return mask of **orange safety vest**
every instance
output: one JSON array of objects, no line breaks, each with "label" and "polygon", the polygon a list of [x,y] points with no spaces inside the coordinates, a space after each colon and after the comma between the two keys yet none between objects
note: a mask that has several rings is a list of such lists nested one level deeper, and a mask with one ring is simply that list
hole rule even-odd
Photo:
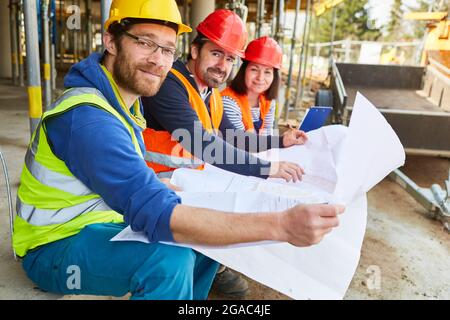
[{"label": "orange safety vest", "polygon": [[[251,107],[249,106],[248,97],[244,95],[237,94],[234,90],[228,87],[221,92],[221,96],[226,96],[230,97],[235,100],[240,108],[242,115],[242,119],[245,129],[252,132],[255,130],[252,118]],[[265,95],[261,94],[259,97],[260,117],[263,121],[259,132],[263,132],[262,131],[265,125],[265,118],[267,114],[270,110],[272,100],[267,100]]]},{"label": "orange safety vest", "polygon": [[[171,134],[167,131],[158,131],[150,128],[146,128],[143,133],[146,149],[145,159],[148,166],[154,170],[158,174],[164,172],[170,172],[178,168],[188,168],[203,169],[204,162],[196,158],[182,147],[176,140],[172,139]],[[189,103],[196,113],[205,130],[211,133],[218,132],[220,124],[222,120],[223,110],[223,105],[220,93],[217,89],[213,88],[209,103],[211,115],[211,117],[203,100],[198,92],[184,76],[178,71],[172,68],[170,72],[178,78],[184,85],[188,93]]]}]

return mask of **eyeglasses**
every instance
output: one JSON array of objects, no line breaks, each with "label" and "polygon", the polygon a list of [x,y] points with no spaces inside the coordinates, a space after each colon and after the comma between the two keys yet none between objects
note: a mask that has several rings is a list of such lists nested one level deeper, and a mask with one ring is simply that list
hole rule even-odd
[{"label": "eyeglasses", "polygon": [[153,41],[149,39],[144,39],[138,36],[129,33],[125,31],[124,30],[124,34],[133,39],[136,40],[138,47],[149,54],[153,54],[154,53],[160,48],[161,48],[161,52],[164,58],[169,61],[176,61],[181,55],[181,53],[175,48],[162,46]]}]

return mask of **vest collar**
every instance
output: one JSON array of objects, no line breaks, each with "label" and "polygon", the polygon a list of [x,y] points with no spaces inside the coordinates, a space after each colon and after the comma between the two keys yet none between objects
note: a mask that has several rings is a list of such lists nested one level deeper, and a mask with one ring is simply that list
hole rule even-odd
[{"label": "vest collar", "polygon": [[140,103],[140,99],[138,98],[130,109],[127,105],[126,105],[121,95],[117,84],[114,79],[112,75],[106,68],[104,65],[100,65],[103,71],[108,79],[110,83],[114,93],[122,109],[131,120],[138,126],[143,129],[147,128],[146,127],[146,121],[144,117],[141,112]]}]

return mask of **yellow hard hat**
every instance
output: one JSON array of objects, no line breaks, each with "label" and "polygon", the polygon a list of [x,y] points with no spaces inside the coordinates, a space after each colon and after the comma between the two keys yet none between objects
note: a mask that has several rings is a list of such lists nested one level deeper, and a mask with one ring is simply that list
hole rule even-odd
[{"label": "yellow hard hat", "polygon": [[170,22],[178,25],[178,34],[193,31],[190,27],[182,23],[181,15],[175,0],[136,0],[132,1],[128,0],[113,0],[111,4],[109,19],[105,23],[105,30],[107,30],[110,24],[114,22],[120,22],[126,18],[133,18],[159,20]]}]

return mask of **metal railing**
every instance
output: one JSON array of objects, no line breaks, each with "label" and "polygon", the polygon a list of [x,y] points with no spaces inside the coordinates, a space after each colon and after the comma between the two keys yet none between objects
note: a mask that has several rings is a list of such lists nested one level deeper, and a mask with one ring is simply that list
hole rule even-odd
[{"label": "metal railing", "polygon": [[[363,46],[369,44],[375,44],[381,47],[379,54],[379,64],[419,65],[421,59],[417,59],[418,54],[421,50],[421,42],[379,42],[348,40],[318,43],[308,43],[310,53],[306,70],[306,77],[312,77],[319,78],[326,77],[330,63],[330,52],[333,52],[333,60],[337,62],[354,63],[358,63],[360,57],[362,53]],[[295,71],[301,62],[301,42],[297,43],[294,49],[293,60],[294,66],[293,70],[295,79],[298,76]],[[287,44],[285,44],[284,53],[285,53],[284,66],[288,65],[287,61],[291,55]],[[388,61],[390,53],[397,60]]]},{"label": "metal railing", "polygon": [[[12,199],[10,182],[7,168],[6,161],[0,148],[0,161],[1,161],[5,179],[6,192],[7,196],[9,212],[9,217],[10,237],[11,245],[12,247],[13,227],[14,214],[13,207],[13,203]],[[17,257],[15,252],[13,248],[12,249],[15,260],[16,259],[17,261]]]}]

